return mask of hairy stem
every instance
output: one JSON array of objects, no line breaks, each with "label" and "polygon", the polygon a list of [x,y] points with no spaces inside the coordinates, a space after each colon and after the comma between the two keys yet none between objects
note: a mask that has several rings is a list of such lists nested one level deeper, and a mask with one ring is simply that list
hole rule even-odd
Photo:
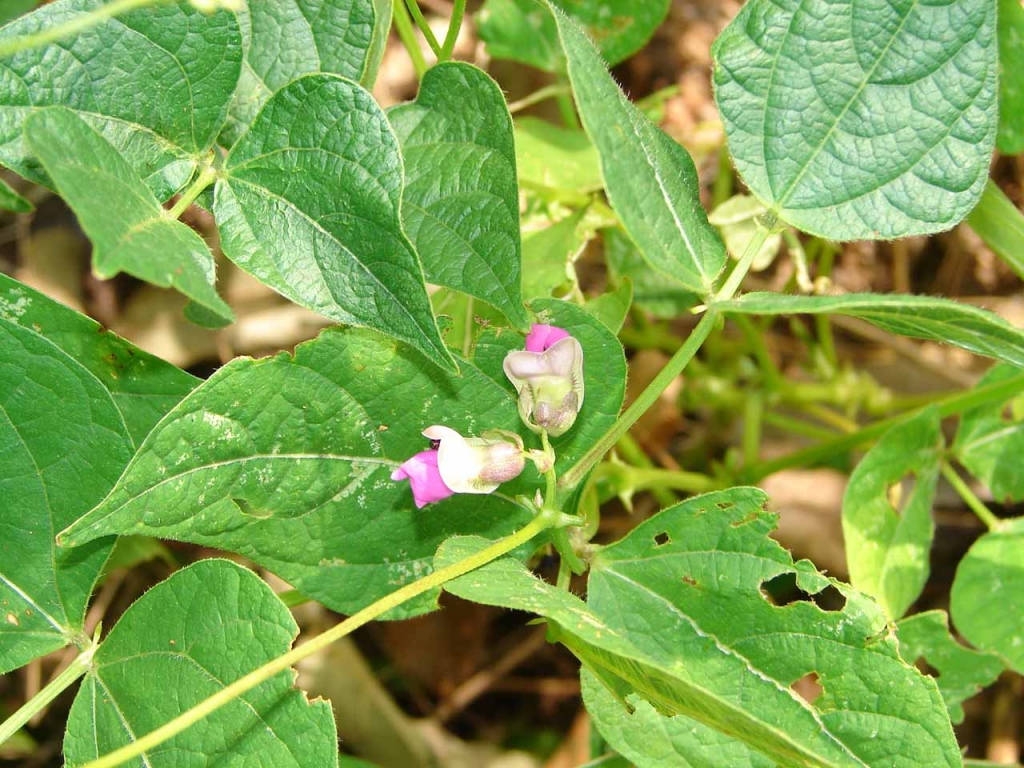
[{"label": "hairy stem", "polygon": [[541,102],[547,99],[570,93],[569,85],[562,83],[554,83],[543,87],[514,102],[508,104],[509,113],[514,114],[533,105]]},{"label": "hairy stem", "polygon": [[439,61],[446,61],[451,60],[461,27],[466,5],[466,0],[455,0],[447,32],[441,48],[439,57]]},{"label": "hairy stem", "polygon": [[63,24],[52,27],[33,34],[0,42],[0,57],[6,57],[21,51],[45,45],[97,25],[107,19],[138,8],[169,2],[169,0],[115,0],[94,10],[76,17]]},{"label": "hairy stem", "polygon": [[39,691],[20,708],[0,725],[0,744],[4,743],[71,685],[86,673],[91,665],[96,646],[92,644],[73,660],[70,665],[47,685]]},{"label": "hairy stem", "polygon": [[556,512],[542,512],[520,530],[461,561],[436,571],[393,592],[311,640],[238,679],[215,694],[143,737],[85,765],[84,768],[112,768],[141,755],[174,737],[234,699],[312,655],[390,610],[413,598],[486,564],[514,550],[548,528],[558,524],[561,516]]},{"label": "hairy stem", "polygon": [[951,465],[944,461],[941,466],[941,474],[954,489],[965,503],[987,527],[991,531],[997,530],[1000,526],[1000,521],[977,496]]},{"label": "hairy stem", "polygon": [[441,53],[441,45],[437,40],[433,32],[421,11],[416,0],[405,0],[406,5],[414,20],[434,54],[440,61]]},{"label": "hairy stem", "polygon": [[213,183],[216,179],[217,172],[209,163],[203,169],[195,180],[181,195],[175,204],[168,212],[168,216],[173,219],[177,219],[191,206],[201,193]]},{"label": "hairy stem", "polygon": [[426,61],[417,41],[410,17],[404,0],[393,0],[393,19],[395,27],[401,41],[409,54],[418,80],[422,79],[427,70]]}]

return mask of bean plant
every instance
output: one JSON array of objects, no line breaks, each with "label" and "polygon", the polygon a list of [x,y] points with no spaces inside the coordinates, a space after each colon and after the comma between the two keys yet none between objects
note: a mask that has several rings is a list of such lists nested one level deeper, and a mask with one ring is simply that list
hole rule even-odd
[{"label": "bean plant", "polygon": [[[218,293],[212,247],[180,217],[196,205],[213,215],[223,257],[281,295],[334,324],[290,353],[232,360],[201,381],[10,277],[0,275],[0,668],[8,673],[60,648],[75,648],[72,663],[0,726],[4,742],[65,689],[78,684],[62,747],[66,766],[330,766],[342,764],[331,707],[295,688],[292,666],[371,621],[410,618],[436,609],[440,593],[528,613],[580,661],[582,694],[601,748],[639,766],[963,766],[954,730],[965,700],[1007,670],[1024,673],[1024,520],[997,517],[973,490],[984,485],[997,500],[1024,500],[1021,458],[1024,333],[994,313],[949,298],[833,291],[826,273],[829,242],[900,238],[946,231],[967,217],[1014,269],[1021,270],[1020,215],[989,179],[991,155],[1024,150],[1021,6],[1014,0],[749,0],[712,45],[714,94],[731,164],[748,191],[708,220],[691,154],[657,125],[656,105],[631,101],[608,70],[641,48],[666,16],[669,0],[487,0],[474,20],[490,55],[551,73],[551,83],[526,101],[556,100],[570,127],[512,115],[503,90],[481,68],[451,59],[467,4],[454,0],[448,34],[436,35],[416,4],[385,0],[59,0],[39,6],[7,1],[0,30],[0,165],[64,199],[93,245],[92,270],[101,279],[123,273],[184,294],[190,321],[211,328],[233,323],[233,310]],[[755,343],[773,316],[808,315],[822,380],[854,386],[834,357],[829,320],[854,317],[893,335],[939,342],[997,362],[976,386],[885,411],[782,458],[760,459],[757,434],[684,500],[661,492],[666,507],[615,541],[595,543],[602,500],[630,486],[629,431],[685,369],[696,387],[716,371],[698,352],[729,321]],[[841,510],[851,583],[841,582],[777,544],[771,500],[753,484],[777,469],[814,466],[867,449],[851,475]],[[202,559],[156,585],[115,621],[87,634],[85,612],[118,537],[150,537],[202,545],[241,557]],[[911,612],[929,576],[933,499],[944,476],[988,528],[959,563],[946,612]],[[667,313],[696,320],[650,383],[623,409],[627,367],[623,344],[653,287],[669,297]],[[370,94],[392,26],[406,46],[419,82],[416,99],[384,110]],[[554,290],[566,280],[565,258],[586,231],[603,245],[608,291]],[[784,241],[796,276],[785,291],[742,291],[753,264],[773,258]],[[348,617],[295,648],[294,594]],[[810,598],[780,605],[764,587],[787,576]],[[295,587],[288,604],[241,561],[257,564]],[[19,184],[0,190],[0,206],[18,213],[32,209]],[[547,581],[533,571],[540,552],[556,553],[560,570]],[[737,406],[758,417],[761,395],[739,392]],[[524,236],[520,224],[541,213],[553,226]],[[827,609],[813,599],[828,591],[839,597]]]}]

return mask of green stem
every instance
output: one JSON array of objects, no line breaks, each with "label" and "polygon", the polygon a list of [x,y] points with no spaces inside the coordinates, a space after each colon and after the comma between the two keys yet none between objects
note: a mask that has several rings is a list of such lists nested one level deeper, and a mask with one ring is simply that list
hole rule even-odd
[{"label": "green stem", "polygon": [[632,467],[630,471],[630,477],[634,486],[634,490],[646,490],[667,489],[695,494],[703,493],[716,489],[719,485],[713,478],[700,473],[654,467]]},{"label": "green stem", "polygon": [[759,392],[751,394],[745,401],[744,408],[743,433],[742,443],[743,451],[743,466],[751,466],[757,463],[759,456],[764,410],[763,395]]},{"label": "green stem", "polygon": [[41,31],[37,33],[0,42],[0,57],[6,57],[21,51],[48,44],[94,26],[109,18],[135,9],[167,2],[169,0],[115,0],[90,12],[76,17],[65,23]]},{"label": "green stem", "polygon": [[417,41],[410,17],[404,0],[393,0],[393,17],[395,28],[410,57],[418,80],[422,79],[427,70],[426,61]]},{"label": "green stem", "polygon": [[418,5],[417,0],[405,0],[405,3],[417,26],[420,30],[429,46],[435,55],[440,61],[442,48],[441,47]]},{"label": "green stem", "polygon": [[466,0],[455,0],[447,32],[444,40],[439,58],[440,61],[447,61],[451,59],[459,34],[466,5]]},{"label": "green stem", "polygon": [[778,389],[784,378],[772,358],[764,339],[763,332],[757,328],[752,319],[747,316],[736,314],[730,318],[740,330],[752,352],[757,359],[764,375],[767,388],[771,390]]},{"label": "green stem", "polygon": [[554,83],[543,87],[514,102],[508,103],[508,110],[512,115],[542,101],[570,93],[569,86],[563,83]]},{"label": "green stem", "polygon": [[758,217],[757,223],[757,233],[748,244],[740,260],[730,274],[722,288],[715,297],[715,301],[727,301],[732,298],[739,289],[756,256],[767,239],[775,230],[778,223],[776,216],[769,211]]},{"label": "green stem", "polygon": [[201,193],[215,181],[217,176],[217,170],[208,164],[200,173],[198,177],[192,183],[179,198],[172,208],[168,212],[168,216],[173,219],[177,219],[191,206]]},{"label": "green stem", "polygon": [[559,478],[559,486],[563,488],[574,488],[601,459],[654,403],[662,393],[680,374],[696,353],[716,324],[719,314],[713,307],[706,312],[684,343],[648,385],[605,434],[601,436],[577,462]]},{"label": "green stem", "polygon": [[388,611],[411,599],[488,563],[512,551],[560,521],[559,513],[545,510],[520,530],[461,561],[440,569],[395,591],[302,645],[247,674],[162,726],[129,744],[85,765],[84,768],[113,768],[162,744],[208,716],[221,707],[250,690],[326,647]]},{"label": "green stem", "polygon": [[308,596],[295,589],[290,589],[278,593],[277,596],[286,607],[290,609],[307,603],[313,601]]},{"label": "green stem", "polygon": [[97,645],[91,645],[73,660],[69,666],[0,725],[0,744],[4,743],[55,699],[59,695],[88,671]]},{"label": "green stem", "polygon": [[[616,445],[616,450],[622,458],[636,468],[649,469],[655,469],[654,464],[633,437],[627,433],[622,436]],[[669,488],[653,483],[650,488],[652,494],[662,507],[670,506],[678,500],[676,496]]]},{"label": "green stem", "polygon": [[[879,437],[894,426],[918,414],[923,408],[897,415],[871,424],[851,433],[839,436],[824,443],[791,453],[778,459],[760,463],[744,471],[739,479],[744,483],[753,483],[770,474],[793,467],[812,467],[827,459],[855,448]],[[1024,372],[1009,379],[949,396],[933,402],[942,418],[954,415],[969,409],[992,403],[1004,402],[1020,392],[1024,384]]]},{"label": "green stem", "polygon": [[571,96],[571,87],[555,95],[555,96],[562,118],[567,128],[572,129],[581,129],[581,125]]},{"label": "green stem", "polygon": [[1001,524],[1000,520],[984,504],[950,464],[944,461],[941,466],[941,474],[954,489],[965,503],[991,531],[997,530]]},{"label": "green stem", "polygon": [[792,433],[820,439],[830,439],[835,436],[834,431],[794,418],[781,414],[766,411],[762,416],[765,423],[781,428]]}]

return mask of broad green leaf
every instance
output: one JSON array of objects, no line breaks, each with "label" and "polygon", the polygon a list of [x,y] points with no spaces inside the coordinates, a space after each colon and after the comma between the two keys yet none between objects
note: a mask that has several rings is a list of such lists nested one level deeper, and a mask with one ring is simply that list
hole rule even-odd
[{"label": "broad green leaf", "polygon": [[1019,610],[1008,608],[1016,604],[1017,596],[1024,594],[1024,518],[1017,518],[1003,523],[1000,529],[988,532],[975,542],[958,566],[951,593],[951,616],[958,631],[977,648],[994,652],[1003,657],[1014,670],[1024,673],[1024,617]]},{"label": "broad green leaf", "polygon": [[[162,201],[187,182],[202,155],[212,146],[224,122],[238,78],[242,59],[242,41],[235,14],[226,11],[204,14],[186,2],[130,11],[44,47],[31,49],[0,59],[0,162],[32,180],[46,182],[22,137],[22,124],[39,108],[56,105],[67,106],[104,136]],[[19,37],[71,22],[105,5],[104,0],[56,0],[0,29],[0,39]]]},{"label": "broad green leaf", "polygon": [[424,266],[427,280],[476,296],[502,311],[514,326],[525,329],[529,322],[523,305],[518,186],[516,180],[516,159],[510,115],[500,88],[487,74],[469,64],[452,62],[436,65],[424,75],[416,101],[389,110],[388,117],[401,145],[406,177],[402,201],[402,220]]},{"label": "broad green leaf", "polygon": [[[565,65],[558,41],[558,34],[550,17],[537,0],[487,0],[476,18],[479,33],[492,57],[517,61],[551,72],[564,70]],[[598,43],[602,57],[611,65],[617,64],[637,51],[648,41],[665,18],[669,8],[669,0],[553,0],[554,4],[585,27],[588,34]]]},{"label": "broad green leaf", "polygon": [[1003,669],[1003,664],[994,654],[975,651],[964,646],[955,640],[950,633],[947,614],[941,610],[934,610],[901,619],[897,625],[901,656],[911,664],[923,659],[938,672],[935,678],[953,724],[960,724],[964,718],[962,703],[996,680]]},{"label": "broad green leaf", "polygon": [[57,550],[54,535],[92,507],[108,492],[131,456],[132,444],[123,420],[109,393],[94,376],[54,343],[8,319],[20,306],[7,304],[6,296],[0,303],[0,614],[0,672],[10,671],[43,654],[86,638],[81,637],[86,603],[114,540],[97,540],[76,551]]},{"label": "broad green leaf", "polygon": [[6,24],[13,19],[35,8],[39,0],[6,0],[2,8],[0,8],[0,25]]},{"label": "broad green leaf", "polygon": [[632,302],[633,293],[632,282],[627,278],[623,278],[618,286],[586,302],[585,309],[610,329],[614,334],[618,334],[624,324]]},{"label": "broad green leaf", "polygon": [[390,25],[390,4],[374,0],[282,0],[267,2],[256,1],[237,13],[246,51],[238,86],[230,108],[228,129],[220,138],[228,145],[234,143],[274,92],[300,76],[321,72],[336,74],[370,87],[375,79],[383,47],[379,40]]},{"label": "broad green leaf", "polygon": [[967,217],[967,223],[984,241],[997,254],[1024,280],[1024,215],[990,178],[978,204]]},{"label": "broad green leaf", "polygon": [[569,295],[578,285],[574,264],[594,234],[593,228],[584,224],[586,209],[581,209],[566,217],[543,228],[523,233],[523,293],[529,299]]},{"label": "broad green leaf", "polygon": [[19,213],[26,213],[32,211],[34,207],[31,203],[12,189],[7,183],[0,179],[0,210],[4,210]]},{"label": "broad green leaf", "polygon": [[[445,585],[448,590],[468,599],[539,613],[550,622],[551,630],[618,699],[639,695],[664,716],[686,715],[785,766],[960,766],[960,754],[935,683],[901,660],[885,616],[872,599],[818,573],[808,561],[796,562],[769,536],[776,518],[762,510],[766,497],[760,490],[738,488],[694,498],[657,514],[616,543],[599,550],[593,558],[586,603],[535,578],[519,564],[504,558]],[[843,609],[826,612],[809,600],[776,607],[763,594],[762,585],[780,576],[795,577],[800,587],[813,595],[831,586],[846,600]],[[437,564],[449,563],[481,543],[457,538],[441,547]],[[790,688],[804,678],[816,679],[824,690],[812,704],[805,701]]]},{"label": "broad green leaf", "polygon": [[94,246],[93,265],[97,275],[105,279],[124,272],[163,287],[172,287],[222,317],[233,319],[232,311],[216,292],[214,258],[205,242],[195,231],[169,216],[132,167],[97,130],[66,108],[56,107],[37,111],[25,124],[27,142],[54,182],[58,191],[74,211]]},{"label": "broad green leaf", "polygon": [[444,339],[449,348],[461,353],[466,357],[471,357],[476,338],[482,329],[492,325],[504,327],[508,323],[499,311],[467,294],[447,288],[440,287],[431,293],[431,303]]},{"label": "broad green leaf", "polygon": [[997,147],[1003,154],[1016,154],[1024,151],[1024,8],[1019,0],[998,0],[998,33],[1000,72],[999,79],[999,126],[997,138]]},{"label": "broad green leaf", "polygon": [[[411,349],[364,330],[331,329],[287,355],[261,360],[238,359],[221,368],[178,406],[152,431],[110,496],[62,535],[63,544],[74,545],[117,531],[189,541],[243,554],[272,570],[307,595],[348,614],[428,572],[438,544],[455,533],[472,533],[495,538],[521,525],[529,514],[507,498],[515,493],[533,493],[542,482],[533,468],[492,496],[456,496],[416,511],[407,482],[391,482],[390,473],[404,460],[429,446],[421,431],[432,424],[444,424],[468,436],[493,428],[519,430],[534,448],[540,443],[520,425],[512,389],[499,383],[500,360],[486,372],[465,361],[460,376],[443,373]],[[579,309],[554,301],[541,306],[541,317],[565,327],[581,341],[587,361],[587,396],[574,429],[555,442],[561,469],[570,465],[612,424],[621,405],[626,366],[614,336]],[[437,596],[431,594],[402,608],[407,615],[430,610]],[[524,336],[507,331],[522,346]]]},{"label": "broad green leaf", "polygon": [[[1024,477],[1020,470],[1020,461],[1024,453],[1024,397],[1018,396],[1008,408],[1001,404],[980,407],[966,411],[962,415],[953,448],[958,460],[990,489],[994,497],[1004,502],[1024,500]],[[1008,365],[996,365],[976,385],[982,386],[1008,380],[1020,371]]]},{"label": "broad green leaf", "polygon": [[724,123],[732,160],[751,191],[783,220],[808,232],[835,240],[891,238],[946,230],[961,220],[977,202],[987,178],[997,124],[996,83],[997,68],[996,3],[956,0],[936,4],[894,0],[866,4],[845,0],[750,0],[713,44],[715,98]]},{"label": "broad green leaf", "polygon": [[602,237],[605,257],[609,271],[615,279],[620,281],[628,279],[633,285],[633,301],[635,305],[657,317],[674,318],[685,313],[701,302],[700,298],[681,283],[655,271],[642,257],[634,244],[619,227],[602,229]]},{"label": "broad green leaf", "polygon": [[[729,255],[737,261],[741,259],[750,244],[759,233],[760,226],[758,217],[765,212],[764,206],[754,198],[748,195],[736,195],[715,208],[709,215],[709,221],[721,231]],[[751,269],[756,272],[766,269],[775,259],[781,245],[781,233],[775,232],[767,235],[753,258]]]},{"label": "broad green leaf", "polygon": [[600,189],[603,184],[597,151],[586,134],[581,130],[561,127],[540,119],[528,116],[516,118],[514,131],[517,164],[520,182],[524,187],[546,189],[571,192],[575,194],[592,192]]},{"label": "broad green leaf", "polygon": [[864,457],[850,477],[842,503],[842,525],[851,584],[876,598],[893,621],[902,617],[924,587],[929,571],[929,556],[934,533],[932,507],[945,446],[938,411],[932,407],[897,425],[887,432]]},{"label": "broad green leaf", "polygon": [[86,369],[111,396],[122,417],[133,442],[138,446],[155,424],[175,405],[199,383],[198,379],[168,363],[135,347],[102,327],[95,321],[0,273],[0,319],[15,324],[52,343]]},{"label": "broad green leaf", "polygon": [[957,301],[927,296],[866,294],[849,294],[837,296],[798,296],[764,292],[754,292],[730,301],[718,303],[717,308],[728,313],[779,315],[804,313],[817,314],[837,314],[860,318],[892,333],[949,344],[1024,368],[1024,333],[993,313]]},{"label": "broad green leaf", "polygon": [[272,97],[225,160],[223,176],[217,181],[214,208],[224,253],[239,266],[291,300],[339,322],[375,328],[422,350],[437,364],[450,368],[455,366],[442,341],[432,314],[419,260],[402,229],[399,214],[404,174],[398,143],[383,113],[371,96],[354,82],[330,75],[310,75],[291,82]]},{"label": "broad green leaf", "polygon": [[698,180],[693,162],[685,149],[646,118],[625,96],[612,79],[593,44],[575,22],[557,9],[553,12],[568,62],[568,72],[584,127],[598,149],[606,192],[625,229],[636,243],[645,259],[661,272],[680,281],[688,289],[701,294],[709,294],[725,261],[724,246],[700,205]]},{"label": "broad green leaf", "polygon": [[[289,611],[265,583],[249,570],[225,560],[201,560],[154,587],[128,609],[96,651],[94,659],[71,708],[63,749],[69,766],[81,765],[123,746],[152,731],[258,667],[288,651],[299,630]],[[294,686],[294,674],[288,669],[211,713],[182,733],[125,765],[153,768],[205,764],[228,764],[242,768],[300,768],[337,766],[337,731],[328,701],[309,702]]]},{"label": "broad green leaf", "polygon": [[774,768],[777,763],[748,748],[741,742],[684,715],[664,716],[647,701],[636,694],[629,695],[625,703],[619,700],[585,666],[581,671],[582,696],[588,713],[598,731],[616,751],[630,759],[632,765],[662,768]]}]

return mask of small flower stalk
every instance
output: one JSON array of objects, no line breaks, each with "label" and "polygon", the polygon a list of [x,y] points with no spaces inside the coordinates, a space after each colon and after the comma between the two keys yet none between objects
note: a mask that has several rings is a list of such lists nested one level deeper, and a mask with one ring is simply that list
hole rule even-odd
[{"label": "small flower stalk", "polygon": [[581,344],[565,330],[554,326],[534,324],[526,338],[525,350],[509,352],[504,361],[504,371],[517,390],[520,416],[526,425],[534,431],[544,430],[553,437],[561,436],[573,426],[584,399],[583,352]]},{"label": "small flower stalk", "polygon": [[519,435],[501,430],[491,430],[478,437],[464,437],[456,431],[443,425],[433,425],[421,433],[435,445],[429,450],[415,454],[392,473],[391,478],[396,481],[409,479],[417,509],[457,493],[490,494],[502,483],[516,478],[524,469],[526,457],[522,440]]}]

